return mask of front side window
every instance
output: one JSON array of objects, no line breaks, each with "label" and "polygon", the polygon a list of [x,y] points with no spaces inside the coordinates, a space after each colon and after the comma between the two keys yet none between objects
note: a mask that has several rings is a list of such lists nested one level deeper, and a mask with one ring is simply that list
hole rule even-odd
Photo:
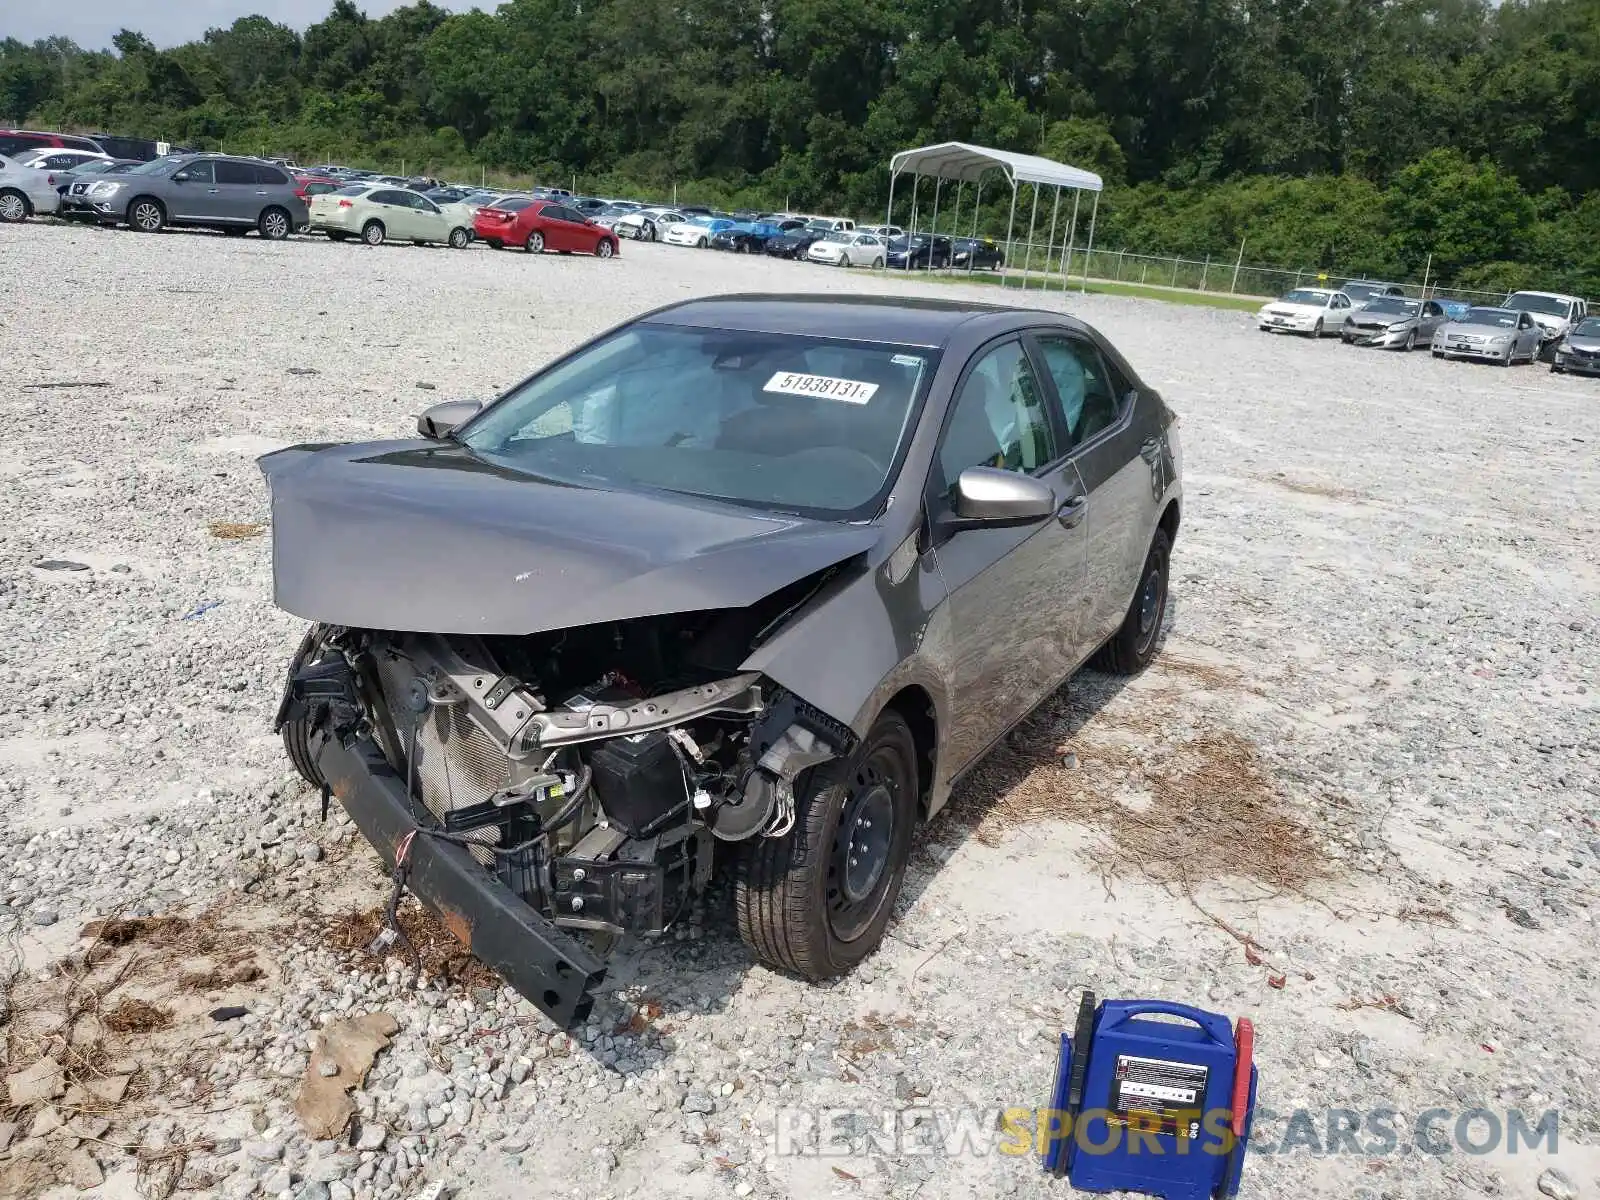
[{"label": "front side window", "polygon": [[473,454],[505,468],[580,486],[665,490],[834,520],[871,516],[881,506],[935,357],[928,349],[783,334],[678,327],[645,322],[617,332],[515,390],[463,431],[461,441]]},{"label": "front side window", "polygon": [[212,160],[203,160],[188,164],[175,174],[174,178],[185,182],[200,183],[215,183],[214,165]]},{"label": "front side window", "polygon": [[1060,335],[1044,335],[1036,339],[1054,386],[1069,439],[1068,450],[1075,448],[1116,422],[1119,411],[1118,389],[1100,352],[1087,342]]},{"label": "front side window", "polygon": [[1052,431],[1041,398],[1041,391],[1020,341],[1010,341],[982,353],[961,386],[942,437],[938,458],[941,476],[949,496],[962,472],[970,467],[983,466],[1030,473],[1057,458]]}]

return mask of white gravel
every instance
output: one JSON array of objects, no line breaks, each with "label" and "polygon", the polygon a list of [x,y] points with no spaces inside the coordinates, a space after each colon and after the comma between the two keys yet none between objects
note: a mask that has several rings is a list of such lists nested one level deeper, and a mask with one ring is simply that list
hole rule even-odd
[{"label": "white gravel", "polygon": [[[468,1196],[1040,1196],[1066,1193],[1029,1158],[998,1154],[993,1109],[1047,1104],[1057,1039],[1086,984],[1105,996],[1160,996],[1254,1018],[1267,1143],[1304,1107],[1325,1139],[1328,1109],[1396,1109],[1403,1140],[1419,1112],[1467,1109],[1561,1111],[1558,1153],[1262,1153],[1249,1161],[1242,1196],[1435,1197],[1594,1195],[1600,1186],[1600,1041],[1594,1032],[1600,648],[1600,383],[1260,335],[1249,314],[1073,294],[1042,297],[1096,323],[1181,413],[1188,493],[1164,663],[1124,689],[1088,676],[1014,738],[921,843],[899,920],[883,950],[847,981],[815,988],[748,964],[720,892],[678,937],[625,953],[600,1019],[575,1044],[508,991],[408,990],[397,968],[338,954],[294,930],[303,913],[373,905],[384,892],[375,857],[293,780],[269,724],[299,624],[270,605],[269,537],[218,540],[210,522],[263,523],[268,511],[254,456],[284,444],[405,435],[417,410],[446,396],[488,396],[594,332],[658,304],[714,291],[912,291],[949,297],[967,290],[816,267],[629,244],[617,262],[504,253],[81,230],[33,221],[0,240],[0,818],[0,930],[32,973],[74,948],[84,920],[124,905],[136,913],[196,913],[221,900],[273,950],[267,978],[226,992],[252,1015],[215,1027],[195,1008],[170,1032],[201,1059],[152,1058],[151,1097],[126,1106],[91,1150],[108,1179],[94,1194],[128,1195],[135,1160],[112,1147],[212,1142],[188,1159],[220,1196],[405,1197],[433,1178]],[[1254,748],[1283,812],[1313,827],[1325,876],[1295,889],[1238,878],[1162,888],[1107,854],[1116,819],[1079,825],[1003,799],[972,835],[997,786],[1028,797],[1118,794],[1131,821],[1149,814],[1135,758],[1221,731]],[[382,1008],[402,1026],[362,1090],[354,1145],[310,1144],[288,1108],[313,1029],[336,1016]],[[860,1109],[859,1134],[884,1111],[987,1114],[979,1153],[920,1155],[862,1137],[848,1158],[779,1155],[777,1110],[802,1106]],[[60,1131],[35,1139],[0,1098],[0,1169],[56,1152]],[[1238,779],[1219,770],[1199,808],[1228,813]]]}]

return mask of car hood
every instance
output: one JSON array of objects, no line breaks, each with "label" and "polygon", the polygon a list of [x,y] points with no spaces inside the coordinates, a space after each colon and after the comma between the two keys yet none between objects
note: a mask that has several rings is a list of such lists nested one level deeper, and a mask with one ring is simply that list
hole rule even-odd
[{"label": "car hood", "polygon": [[1587,354],[1593,354],[1600,353],[1600,335],[1591,336],[1587,335],[1579,337],[1569,335],[1565,340],[1565,345],[1570,349]]},{"label": "car hood", "polygon": [[658,494],[588,488],[534,479],[487,463],[458,446],[419,440],[346,445],[294,447],[258,459],[271,493],[274,599],[281,608],[308,620],[366,628],[419,632],[517,635],[666,613],[747,606],[794,581],[870,549],[878,539],[876,526],[816,521]]},{"label": "car hood", "polygon": [[1571,323],[1569,318],[1555,314],[1548,314],[1530,311],[1529,314],[1537,325],[1546,330],[1563,330],[1569,327]]},{"label": "car hood", "polygon": [[1296,302],[1275,301],[1263,306],[1262,312],[1290,316],[1307,316],[1319,314],[1328,311],[1321,305],[1308,304]]},{"label": "car hood", "polygon": [[1374,325],[1387,327],[1398,324],[1413,324],[1418,322],[1419,314],[1413,314],[1373,311],[1362,309],[1356,309],[1350,315],[1348,319],[1358,325]]},{"label": "car hood", "polygon": [[1444,332],[1451,335],[1464,335],[1480,337],[1502,337],[1511,338],[1519,331],[1495,325],[1459,322],[1450,322],[1442,328]]}]

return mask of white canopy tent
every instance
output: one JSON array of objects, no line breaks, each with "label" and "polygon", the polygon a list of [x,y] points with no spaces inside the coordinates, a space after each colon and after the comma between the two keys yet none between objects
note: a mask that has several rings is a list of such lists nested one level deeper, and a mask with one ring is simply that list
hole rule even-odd
[{"label": "white canopy tent", "polygon": [[1070,268],[1081,196],[1085,191],[1093,194],[1088,242],[1083,263],[1086,283],[1102,178],[1092,172],[1037,156],[954,142],[900,151],[891,158],[891,176],[887,224],[892,224],[895,183],[901,174],[913,175],[911,232],[915,233],[917,213],[917,187],[923,174],[936,179],[932,228],[936,228],[942,184],[947,181],[958,182],[955,220],[959,222],[962,193],[967,182],[975,186],[972,236],[976,238],[984,175],[998,169],[1012,190],[1006,245],[1006,266],[1012,265],[1018,184],[1033,184],[1033,198],[1023,271],[1023,288],[1028,284],[1040,187],[1054,187],[1055,195],[1044,267],[1047,276],[1055,247],[1055,233],[1063,189],[1074,191],[1072,214],[1062,246],[1060,273],[1065,284]]}]

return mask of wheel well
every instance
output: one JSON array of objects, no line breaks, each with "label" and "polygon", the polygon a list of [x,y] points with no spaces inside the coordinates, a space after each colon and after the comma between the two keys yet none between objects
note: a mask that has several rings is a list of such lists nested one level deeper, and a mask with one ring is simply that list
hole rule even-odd
[{"label": "wheel well", "polygon": [[938,742],[936,711],[931,695],[921,686],[912,685],[902,689],[890,699],[885,708],[894,710],[905,720],[912,733],[917,753],[919,782],[919,811],[923,818],[927,817],[934,772],[936,751]]},{"label": "wheel well", "polygon": [[363,231],[374,225],[380,228],[386,228],[383,221],[377,218],[370,218],[362,226]]},{"label": "wheel well", "polygon": [[168,213],[165,204],[158,197],[148,194],[140,194],[129,200],[125,211],[130,211],[137,204],[142,201],[148,201],[157,205],[164,217]]},{"label": "wheel well", "polygon": [[1180,517],[1179,504],[1177,500],[1172,500],[1163,513],[1158,525],[1167,535],[1169,546],[1175,544],[1176,536],[1179,527]]}]

